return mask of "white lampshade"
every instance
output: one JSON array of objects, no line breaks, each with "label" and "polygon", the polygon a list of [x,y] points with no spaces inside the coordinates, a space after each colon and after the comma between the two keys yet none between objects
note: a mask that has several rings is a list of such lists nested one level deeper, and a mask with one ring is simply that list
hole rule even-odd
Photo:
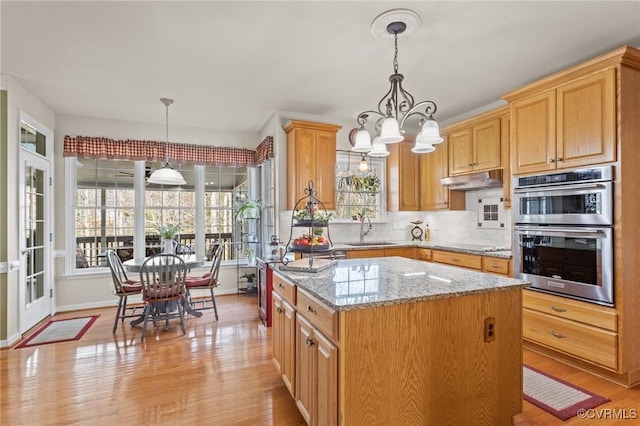
[{"label": "white lampshade", "polygon": [[382,124],[379,138],[381,143],[396,143],[400,142],[405,138],[400,133],[399,125],[396,119],[392,117],[388,117],[384,119]]},{"label": "white lampshade", "polygon": [[372,150],[367,154],[371,157],[386,157],[390,154],[387,149],[385,144],[384,144],[380,142],[378,137],[375,137],[372,143]]},{"label": "white lampshade", "polygon": [[362,128],[356,133],[355,143],[351,150],[355,152],[367,152],[371,151],[372,147],[370,136],[367,130]]},{"label": "white lampshade", "polygon": [[416,142],[414,146],[411,150],[414,153],[422,154],[423,153],[427,153],[435,151],[435,146],[434,148],[432,144],[421,142],[419,142],[418,138],[416,138]]},{"label": "white lampshade", "polygon": [[156,170],[151,174],[147,180],[147,182],[152,184],[173,185],[185,185],[186,183],[183,177],[178,171],[174,169],[167,163],[163,167]]},{"label": "white lampshade", "polygon": [[443,139],[440,135],[438,123],[432,118],[428,118],[424,123],[421,130],[416,139],[416,143],[435,144],[442,143]]}]

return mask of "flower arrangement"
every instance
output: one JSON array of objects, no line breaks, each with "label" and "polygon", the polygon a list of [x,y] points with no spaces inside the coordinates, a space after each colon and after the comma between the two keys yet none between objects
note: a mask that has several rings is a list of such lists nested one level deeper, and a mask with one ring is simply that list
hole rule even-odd
[{"label": "flower arrangement", "polygon": [[158,232],[161,238],[166,239],[174,239],[176,235],[180,232],[181,228],[181,224],[177,224],[173,225],[169,224],[167,225],[156,225],[156,229]]},{"label": "flower arrangement", "polygon": [[262,205],[259,200],[248,200],[241,202],[238,206],[236,216],[239,220],[251,218],[259,218],[262,207]]}]

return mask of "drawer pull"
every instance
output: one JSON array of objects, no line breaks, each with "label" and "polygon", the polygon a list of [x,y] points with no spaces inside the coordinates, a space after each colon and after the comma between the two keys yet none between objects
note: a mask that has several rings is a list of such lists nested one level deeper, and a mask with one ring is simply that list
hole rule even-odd
[{"label": "drawer pull", "polygon": [[561,339],[563,339],[567,337],[567,336],[560,333],[553,331],[555,330],[550,330],[549,333],[555,337]]},{"label": "drawer pull", "polygon": [[277,307],[276,310],[276,312],[279,314],[283,312],[281,311],[283,311],[281,307]]},{"label": "drawer pull", "polygon": [[500,265],[496,264],[491,264],[493,265],[489,265],[493,268],[497,269],[501,269],[502,267]]},{"label": "drawer pull", "polygon": [[551,309],[556,312],[561,312],[559,313],[566,312],[566,309],[562,308],[559,308],[553,305],[551,305],[550,308]]},{"label": "drawer pull", "polygon": [[306,308],[307,311],[316,315],[317,315],[317,310],[313,309],[311,305],[308,304]]},{"label": "drawer pull", "polygon": [[278,287],[279,287],[283,289],[285,288],[284,284],[280,282],[278,283]]},{"label": "drawer pull", "polygon": [[305,344],[309,347],[313,346],[314,343],[312,339],[311,338],[307,338]]},{"label": "drawer pull", "polygon": [[451,261],[456,262],[460,262],[460,259],[458,258],[451,258]]}]

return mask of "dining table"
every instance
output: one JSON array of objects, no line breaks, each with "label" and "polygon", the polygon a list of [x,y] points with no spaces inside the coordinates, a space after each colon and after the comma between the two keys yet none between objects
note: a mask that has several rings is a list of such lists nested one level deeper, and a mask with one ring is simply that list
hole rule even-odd
[{"label": "dining table", "polygon": [[[192,254],[185,254],[183,255],[178,255],[185,263],[187,270],[202,266],[207,259],[205,256],[199,256]],[[142,258],[134,258],[123,262],[123,265],[128,272],[139,273],[148,257]],[[185,298],[183,302],[183,305],[185,312],[195,317],[201,317],[203,313],[201,311],[195,310]],[[140,317],[132,320],[130,324],[132,327],[141,324],[144,320],[144,312]],[[158,258],[147,263],[147,267],[153,267],[154,264],[159,266],[162,259]]]}]

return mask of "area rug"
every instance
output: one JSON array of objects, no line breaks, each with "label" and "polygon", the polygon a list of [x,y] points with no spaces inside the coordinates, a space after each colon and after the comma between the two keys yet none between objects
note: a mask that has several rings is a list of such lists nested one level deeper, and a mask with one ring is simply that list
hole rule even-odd
[{"label": "area rug", "polygon": [[563,420],[576,416],[579,410],[588,410],[611,400],[590,392],[547,374],[530,366],[525,365],[523,369],[523,387],[524,399],[529,402]]},{"label": "area rug", "polygon": [[99,315],[85,317],[59,320],[53,320],[49,321],[31,335],[16,346],[16,348],[21,348],[39,345],[69,341],[78,340],[82,337],[99,316]]}]

